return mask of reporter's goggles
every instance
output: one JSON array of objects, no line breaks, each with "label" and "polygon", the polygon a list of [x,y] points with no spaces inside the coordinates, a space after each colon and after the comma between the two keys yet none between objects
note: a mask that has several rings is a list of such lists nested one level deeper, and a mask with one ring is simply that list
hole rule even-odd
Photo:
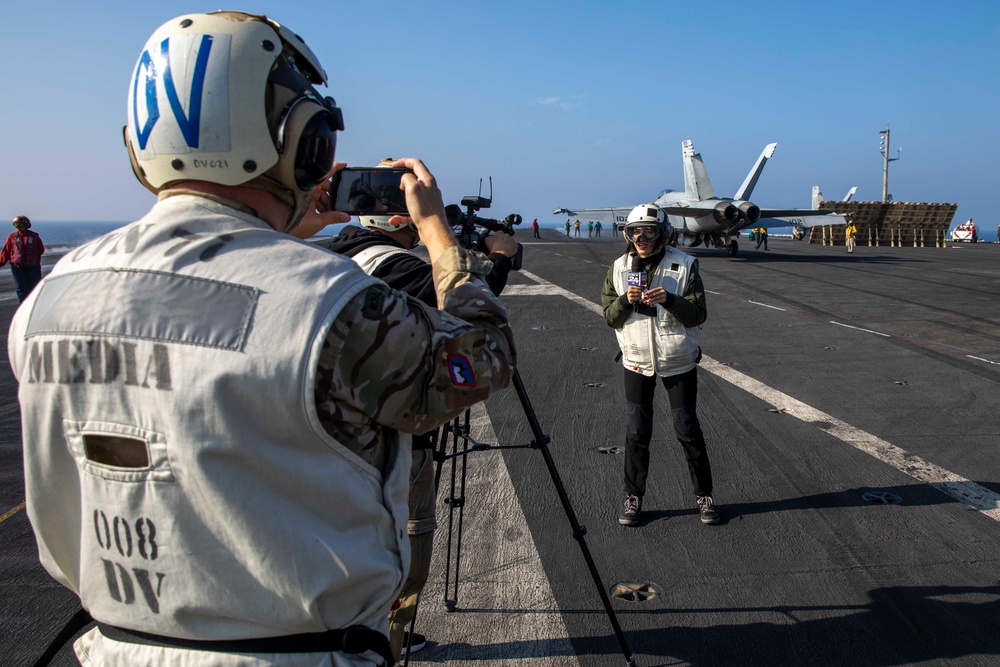
[{"label": "reporter's goggles", "polygon": [[640,240],[640,239],[651,242],[656,240],[659,236],[660,232],[658,226],[634,226],[636,227],[626,228],[625,233],[627,239],[634,242]]}]

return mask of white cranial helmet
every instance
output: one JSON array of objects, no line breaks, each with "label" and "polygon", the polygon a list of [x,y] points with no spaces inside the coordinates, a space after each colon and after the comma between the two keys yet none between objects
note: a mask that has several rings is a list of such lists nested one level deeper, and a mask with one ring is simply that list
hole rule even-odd
[{"label": "white cranial helmet", "polygon": [[625,238],[629,241],[630,231],[636,227],[655,226],[657,230],[657,241],[665,241],[671,236],[672,228],[667,219],[666,214],[655,204],[650,203],[637,206],[629,213],[625,226]]},{"label": "white cranial helmet", "polygon": [[677,236],[677,232],[667,219],[667,215],[657,204],[640,204],[629,212],[625,222],[625,241],[631,244],[632,230],[638,227],[656,227],[656,237],[655,242],[667,245],[673,243]]},{"label": "white cranial helmet", "polygon": [[393,225],[389,224],[390,216],[384,216],[364,215],[358,217],[360,224],[367,228],[373,228],[391,232],[410,225]]},{"label": "white cranial helmet", "polygon": [[627,218],[626,226],[653,225],[666,224],[666,217],[662,210],[655,204],[641,204],[632,209]]},{"label": "white cranial helmet", "polygon": [[343,116],[333,99],[320,94],[313,85],[326,85],[326,75],[315,55],[296,34],[265,16],[235,12],[183,15],[164,24],[149,38],[136,64],[130,84],[125,138],[135,173],[144,186],[155,193],[178,181],[191,180],[230,185],[248,184],[271,192],[293,208],[291,226],[311,202],[314,189],[332,169],[338,131],[343,129]]}]

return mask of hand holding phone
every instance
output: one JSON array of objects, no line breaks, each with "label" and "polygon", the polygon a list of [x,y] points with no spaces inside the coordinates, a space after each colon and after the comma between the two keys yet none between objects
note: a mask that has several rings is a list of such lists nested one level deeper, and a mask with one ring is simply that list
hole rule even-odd
[{"label": "hand holding phone", "polygon": [[332,187],[332,209],[352,215],[408,216],[405,193],[400,186],[402,175],[414,172],[406,168],[366,168],[348,167],[334,173]]}]

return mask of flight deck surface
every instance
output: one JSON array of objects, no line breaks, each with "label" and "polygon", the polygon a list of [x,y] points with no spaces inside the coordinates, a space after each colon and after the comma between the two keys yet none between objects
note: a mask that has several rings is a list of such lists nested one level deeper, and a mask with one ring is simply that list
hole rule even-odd
[{"label": "flight deck surface", "polygon": [[[518,348],[519,372],[555,463],[607,591],[617,583],[657,593],[646,601],[611,601],[638,666],[994,665],[1000,662],[1000,430],[1000,244],[982,244],[943,248],[827,247],[771,237],[769,253],[743,247],[737,259],[715,250],[695,248],[709,303],[699,380],[699,413],[711,457],[721,526],[700,524],[682,451],[673,436],[665,392],[657,391],[651,467],[640,527],[620,527],[625,400],[615,338],[600,314],[600,291],[608,268],[625,246],[620,238],[568,238],[559,230],[543,229],[540,241],[516,235],[526,245],[523,271],[512,274],[502,298],[509,310]],[[434,568],[422,598],[416,628],[429,642],[410,662],[469,666],[622,665],[626,663],[539,450],[511,449],[469,454],[456,610],[447,612],[443,602],[448,506],[439,504]],[[0,382],[0,555],[5,575],[0,583],[0,664],[29,665],[75,610],[76,598],[49,578],[40,565],[25,511],[16,382],[4,364]],[[524,408],[511,388],[472,410],[472,436],[481,442],[509,445],[532,441]],[[7,273],[0,280],[0,329],[5,335],[16,303]],[[66,646],[54,665],[77,664]],[[446,464],[439,499],[446,497],[450,468]]]}]

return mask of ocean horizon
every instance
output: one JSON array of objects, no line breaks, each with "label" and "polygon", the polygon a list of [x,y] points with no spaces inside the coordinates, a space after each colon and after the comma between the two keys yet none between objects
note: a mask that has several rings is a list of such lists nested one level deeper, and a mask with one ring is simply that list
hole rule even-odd
[{"label": "ocean horizon", "polygon": [[[32,220],[32,230],[39,234],[47,250],[53,252],[64,252],[132,223],[132,220],[122,221],[60,221]],[[360,225],[355,219],[350,223],[331,225],[320,232],[317,236],[335,236],[347,225]],[[531,234],[530,219],[517,227],[515,231],[527,235]],[[540,222],[540,227],[559,229],[565,224],[561,221]],[[586,229],[581,230],[584,234]]]},{"label": "ocean horizon", "polygon": [[51,250],[74,247],[92,240],[130,223],[132,221],[54,221],[32,220],[32,231],[38,233],[46,249]]},{"label": "ocean horizon", "polygon": [[[32,230],[38,232],[47,250],[58,253],[67,251],[72,248],[81,245],[131,223],[131,221],[38,221],[32,220]],[[359,225],[355,220],[350,223],[331,225],[320,232],[317,236],[334,236],[347,224]],[[564,230],[565,221],[549,221],[539,221],[541,228]],[[530,220],[526,220],[520,225],[515,227],[515,231],[528,236],[531,232]],[[776,237],[790,235],[791,228],[773,228],[770,234]],[[610,225],[602,225],[602,236],[611,234]],[[582,221],[581,236],[587,236],[586,222]],[[989,237],[983,241],[991,241]]]}]

